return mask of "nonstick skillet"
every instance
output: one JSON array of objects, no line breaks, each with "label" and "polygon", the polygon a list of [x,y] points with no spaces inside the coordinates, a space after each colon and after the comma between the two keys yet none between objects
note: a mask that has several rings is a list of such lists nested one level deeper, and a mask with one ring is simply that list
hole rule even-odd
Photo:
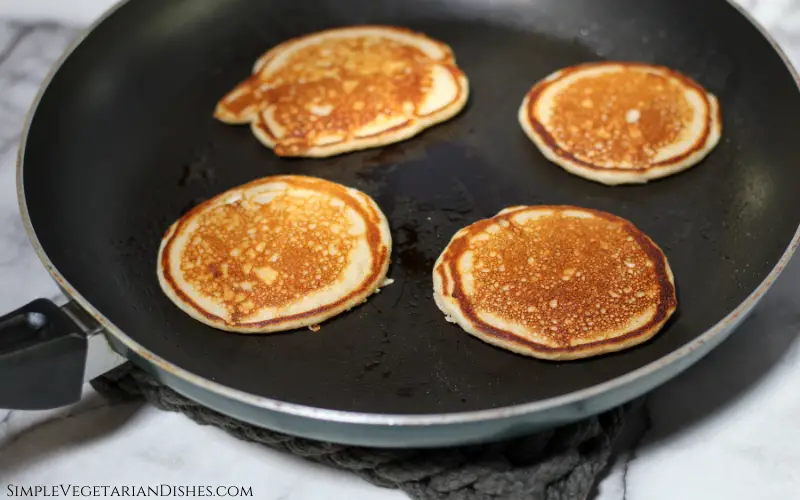
[{"label": "nonstick skillet", "polygon": [[[496,439],[580,418],[630,400],[674,376],[721,342],[755,305],[785,265],[798,241],[800,167],[800,99],[794,74],[774,44],[735,7],[723,0],[672,1],[668,0],[348,0],[270,0],[131,0],[112,11],[84,37],[53,75],[34,107],[21,148],[18,177],[21,211],[32,240],[46,266],[74,302],[64,309],[39,300],[4,318],[0,370],[2,406],[37,407],[66,403],[76,397],[82,380],[108,368],[99,352],[105,337],[114,349],[181,393],[219,411],[273,429],[326,440],[380,446],[430,446]],[[431,265],[455,230],[510,205],[567,203],[608,211],[631,220],[664,248],[676,276],[680,308],[656,339],[624,352],[576,362],[546,362],[519,356],[481,343],[447,322],[432,300]],[[196,203],[236,185],[277,172],[315,175],[361,189],[376,199],[390,220],[394,241],[390,285],[366,304],[325,323],[322,330],[254,336],[228,334],[208,328],[180,312],[160,291],[155,272],[156,250],[165,227]],[[422,31],[451,45],[471,84],[471,100],[461,115],[403,143],[328,159],[280,159],[257,142],[246,127],[224,126],[210,116],[216,101],[249,72],[252,62],[266,49],[287,38],[325,28],[363,23],[395,24]],[[546,161],[520,129],[515,113],[528,87],[547,74],[570,64],[604,59],[635,60],[667,65],[690,75],[721,99],[724,138],[706,161],[684,173],[642,186],[607,187],[575,177]]]}]

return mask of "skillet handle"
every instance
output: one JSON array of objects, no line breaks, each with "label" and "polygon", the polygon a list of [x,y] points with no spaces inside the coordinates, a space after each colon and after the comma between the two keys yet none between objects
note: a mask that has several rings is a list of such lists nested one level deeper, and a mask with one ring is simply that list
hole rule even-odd
[{"label": "skillet handle", "polygon": [[123,358],[113,359],[107,354],[111,351],[98,324],[86,320],[90,317],[72,302],[61,308],[48,299],[38,299],[0,318],[0,408],[30,410],[55,408],[76,402],[80,399],[83,383],[121,363]]}]

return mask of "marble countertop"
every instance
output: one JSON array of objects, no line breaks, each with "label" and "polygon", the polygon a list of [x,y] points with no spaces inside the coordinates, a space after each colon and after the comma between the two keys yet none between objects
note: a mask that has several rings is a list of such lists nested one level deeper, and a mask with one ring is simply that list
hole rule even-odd
[{"label": "marble countertop", "polygon": [[[621,455],[598,491],[599,500],[750,499],[788,499],[800,496],[800,335],[800,263],[796,257],[750,318],[725,343],[697,365],[648,396],[649,428],[632,451]],[[249,485],[258,499],[404,499],[403,493],[376,488],[353,476],[316,465],[229,437],[221,430],[197,425],[181,415],[162,412],[141,403],[109,405],[87,386],[82,402],[67,408],[43,412],[0,411],[0,488],[5,494],[7,485],[66,484],[150,485],[161,484]],[[19,218],[15,192],[14,165],[21,124],[41,80],[79,28],[94,20],[112,0],[0,0],[0,135],[0,311],[8,311],[38,296],[63,300],[28,243]],[[772,33],[796,65],[800,66],[800,0],[738,0]]]}]

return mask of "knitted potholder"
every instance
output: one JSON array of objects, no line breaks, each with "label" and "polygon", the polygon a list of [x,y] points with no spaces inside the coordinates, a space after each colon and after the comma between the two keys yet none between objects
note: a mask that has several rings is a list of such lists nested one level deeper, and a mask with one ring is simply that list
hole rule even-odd
[{"label": "knitted potholder", "polygon": [[199,424],[217,426],[236,438],[263,444],[271,448],[339,469],[347,470],[378,486],[400,489],[415,500],[581,500],[589,498],[599,477],[605,470],[630,407],[624,406],[574,424],[498,443],[436,449],[377,449],[322,442],[288,435],[247,424],[209,409],[182,396],[160,383],[143,371],[130,365],[125,365],[91,383],[96,391],[111,399],[125,399],[141,397],[162,410],[181,412]]}]

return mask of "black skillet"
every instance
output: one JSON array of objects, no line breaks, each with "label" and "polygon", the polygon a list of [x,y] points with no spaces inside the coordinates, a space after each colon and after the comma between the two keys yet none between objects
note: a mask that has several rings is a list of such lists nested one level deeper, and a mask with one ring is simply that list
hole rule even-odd
[{"label": "black skillet", "polygon": [[[84,327],[95,317],[114,348],[181,392],[223,412],[271,428],[334,441],[385,446],[439,445],[497,438],[579,418],[633,398],[673,376],[718,344],[744,317],[782,269],[798,239],[800,169],[800,98],[793,73],[775,46],[732,5],[722,0],[347,0],[131,0],[95,26],[54,74],[34,110],[21,151],[19,184],[22,213],[41,258],[65,290],[85,310]],[[489,346],[447,323],[431,298],[431,266],[456,229],[515,204],[574,204],[608,211],[631,220],[664,248],[678,281],[679,308],[672,322],[651,342],[618,354],[567,363],[537,361]],[[325,323],[322,330],[260,336],[235,336],[203,326],[177,309],[160,291],[154,270],[158,242],[165,228],[193,204],[233,186],[276,172],[321,176],[363,190],[375,198],[390,219],[395,247],[390,275],[396,282],[361,307]],[[216,101],[247,74],[254,60],[266,49],[287,38],[325,28],[362,23],[396,24],[423,31],[451,45],[471,84],[470,103],[458,117],[403,143],[328,159],[280,159],[257,142],[246,127],[224,126],[210,116]],[[545,160],[520,129],[515,115],[525,92],[537,80],[566,65],[603,59],[636,60],[668,65],[691,76],[720,98],[724,123],[721,143],[705,161],[684,173],[643,186],[607,187],[572,176]],[[37,301],[22,312],[43,312],[50,323],[37,330],[72,369],[58,335],[72,332],[65,344],[83,356],[86,344],[61,312]],[[6,341],[4,370],[30,374],[36,348],[22,356]],[[7,317],[5,327],[21,335],[40,326],[41,315]],[[7,406],[41,406],[54,403],[19,390]],[[63,372],[50,388],[74,382]]]}]

